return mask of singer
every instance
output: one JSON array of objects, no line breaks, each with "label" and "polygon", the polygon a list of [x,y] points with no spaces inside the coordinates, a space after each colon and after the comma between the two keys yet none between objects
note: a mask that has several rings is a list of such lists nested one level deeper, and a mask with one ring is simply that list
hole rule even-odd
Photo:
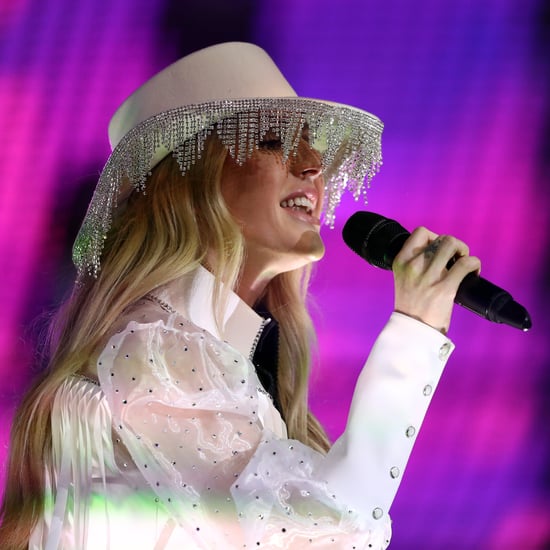
[{"label": "singer", "polygon": [[308,408],[309,349],[314,335],[305,303],[310,266],[325,254],[320,232],[321,219],[331,226],[339,197],[346,188],[357,191],[375,174],[380,158],[381,122],[373,115],[348,106],[298,97],[265,52],[251,44],[231,43],[210,47],[181,59],[145,83],[116,112],[108,128],[113,151],[101,175],[72,253],[78,274],[72,293],[52,323],[50,365],[23,400],[13,424],[7,485],[1,510],[0,547],[4,549],[201,549],[286,548],[383,549],[391,539],[390,508],[429,404],[454,344],[447,338],[457,286],[468,273],[479,271],[480,263],[459,240],[420,228],[414,231],[394,260],[395,308],[372,350],[358,379],[345,432],[332,444]]}]

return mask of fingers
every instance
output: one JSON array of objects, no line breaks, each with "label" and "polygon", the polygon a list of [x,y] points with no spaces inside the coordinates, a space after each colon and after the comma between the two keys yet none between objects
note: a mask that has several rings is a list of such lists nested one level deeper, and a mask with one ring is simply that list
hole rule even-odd
[{"label": "fingers", "polygon": [[[480,269],[480,262],[478,258],[470,257],[468,245],[455,237],[448,235],[439,235],[423,227],[418,227],[411,235],[395,259],[397,264],[416,263],[420,271],[428,271],[441,275],[446,269],[455,271],[464,276],[468,273]],[[460,262],[455,270],[453,269],[458,260],[463,258],[469,258]],[[464,272],[465,268],[470,271]]]},{"label": "fingers", "polygon": [[446,268],[450,268],[458,259],[469,255],[469,248],[464,242],[459,240],[454,237],[447,235],[441,235],[428,244],[423,251],[424,258],[428,264],[428,268],[438,272]]},{"label": "fingers", "polygon": [[395,259],[393,266],[396,289],[396,310],[417,318],[444,332],[448,329],[454,298],[461,282],[468,273],[480,270],[480,259],[469,255],[469,248],[463,241],[448,235],[439,235],[423,227],[419,227],[411,235]]},{"label": "fingers", "polygon": [[419,227],[412,232],[412,233],[405,243],[401,250],[395,259],[398,263],[403,263],[411,259],[412,257],[417,256],[433,241],[437,239],[438,235],[424,227]]},{"label": "fingers", "polygon": [[453,264],[448,271],[447,277],[448,283],[455,293],[463,279],[470,273],[474,272],[479,273],[481,269],[481,262],[479,258],[467,255],[459,257]]},{"label": "fingers", "polygon": [[467,274],[473,271],[479,271],[481,265],[479,259],[469,255],[469,247],[462,241],[454,237],[446,235],[441,235],[429,243],[423,251],[424,260],[427,263],[426,270],[447,279],[450,286],[456,288]]}]

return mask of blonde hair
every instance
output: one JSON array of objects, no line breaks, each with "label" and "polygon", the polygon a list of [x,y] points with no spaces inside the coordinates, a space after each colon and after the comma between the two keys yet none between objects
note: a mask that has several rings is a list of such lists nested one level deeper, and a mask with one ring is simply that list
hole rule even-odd
[{"label": "blonde hair", "polygon": [[[221,175],[227,152],[216,137],[207,140],[202,159],[183,177],[174,158],[168,156],[153,170],[144,193],[133,192],[124,206],[118,211],[106,241],[99,275],[74,288],[70,297],[57,313],[50,327],[50,359],[48,369],[24,397],[13,422],[5,493],[1,509],[0,548],[27,549],[29,536],[43,509],[45,475],[54,480],[52,469],[50,413],[56,391],[67,377],[84,370],[91,358],[100,351],[111,328],[125,309],[153,289],[197,268],[205,260],[206,250],[212,251],[216,268],[215,305],[223,308],[222,280],[224,288],[234,288],[245,253],[245,243],[239,228],[231,216],[223,200],[220,189]],[[308,408],[308,383],[311,346],[314,334],[305,303],[310,268],[279,274],[268,285],[264,298],[270,311],[280,324],[278,391],[290,438],[297,439],[322,453],[329,449],[329,443],[325,433]]]}]

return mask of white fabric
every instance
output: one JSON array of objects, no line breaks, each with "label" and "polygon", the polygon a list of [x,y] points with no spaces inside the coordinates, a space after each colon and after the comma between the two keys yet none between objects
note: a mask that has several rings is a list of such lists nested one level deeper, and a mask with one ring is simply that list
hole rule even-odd
[{"label": "white fabric", "polygon": [[[297,441],[287,439],[285,424],[260,384],[243,342],[252,343],[262,320],[240,301],[219,329],[209,312],[211,275],[201,268],[191,276],[169,284],[157,294],[184,315],[170,314],[151,301],[142,301],[129,311],[102,353],[97,364],[100,386],[80,377],[67,380],[57,393],[52,415],[56,500],[49,499],[43,519],[34,531],[29,549],[189,549],[286,548],[386,548],[391,532],[388,513],[415,439],[406,435],[410,425],[418,432],[431,397],[425,387],[435,388],[453,344],[436,330],[395,312],[376,343],[357,383],[346,431],[325,457]],[[235,347],[223,341],[242,321],[250,334]],[[197,315],[201,315],[202,327],[196,324]]]}]

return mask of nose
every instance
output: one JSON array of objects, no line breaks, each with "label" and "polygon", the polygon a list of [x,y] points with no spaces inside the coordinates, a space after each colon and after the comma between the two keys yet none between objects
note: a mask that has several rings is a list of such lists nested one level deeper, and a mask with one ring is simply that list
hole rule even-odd
[{"label": "nose", "polygon": [[308,142],[304,139],[301,139],[299,143],[295,155],[292,151],[290,154],[290,170],[295,176],[303,178],[314,179],[318,178],[322,172],[321,156],[318,151],[312,148]]}]

